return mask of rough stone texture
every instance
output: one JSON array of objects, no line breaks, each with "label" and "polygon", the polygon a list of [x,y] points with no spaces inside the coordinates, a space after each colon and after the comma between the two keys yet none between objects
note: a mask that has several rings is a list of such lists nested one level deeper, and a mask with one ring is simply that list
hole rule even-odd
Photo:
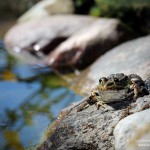
[{"label": "rough stone texture", "polygon": [[76,106],[70,109],[66,115],[59,123],[54,131],[50,135],[46,141],[37,148],[39,150],[54,150],[52,149],[59,150],[71,150],[75,149],[77,150],[81,149],[100,150],[98,149],[107,150],[113,150],[115,146],[114,140],[115,140],[113,133],[114,128],[121,119],[133,113],[135,113],[141,111],[150,107],[150,97],[149,95],[137,99],[136,101],[125,101],[114,103],[109,104],[105,109],[101,107],[98,111],[95,106],[96,105],[91,106],[84,110],[80,112],[76,112],[77,108]]},{"label": "rough stone texture", "polygon": [[149,150],[150,148],[150,109],[149,109],[142,111],[127,117],[119,122],[115,128],[114,130],[115,142],[115,149],[118,150]]},{"label": "rough stone texture", "polygon": [[135,33],[134,35],[133,32],[129,30],[116,19],[112,19],[100,18],[100,19],[96,21],[92,24],[73,35],[68,39],[62,43],[51,53],[50,54],[46,60],[46,63],[55,69],[56,69],[62,72],[68,70],[72,71],[76,69],[82,69],[89,65],[90,64],[97,58],[104,53],[115,46],[125,41],[135,37]]},{"label": "rough stone texture", "polygon": [[74,89],[79,92],[83,94],[83,93],[88,95],[92,88],[96,88],[95,87],[98,83],[99,78],[104,76],[108,76],[110,74],[115,73],[119,73],[123,72],[123,73],[128,75],[129,74],[135,73],[139,75],[145,80],[150,74],[150,36],[146,36],[146,37],[139,38],[125,43],[118,46],[108,52],[101,57],[91,66],[86,70],[81,73],[77,78],[73,86]]},{"label": "rough stone texture", "polygon": [[74,12],[74,10],[73,1],[71,0],[43,0],[41,1],[35,5],[24,14],[18,19],[18,22],[24,22],[34,19],[42,18],[42,19],[51,15],[56,14],[69,14]]},{"label": "rough stone texture", "polygon": [[79,30],[90,24],[97,19],[93,17],[84,16],[72,15],[57,15],[47,18],[43,19],[33,20],[30,21],[25,23],[17,24],[10,29],[5,36],[4,42],[5,42],[6,47],[12,54],[16,55],[21,56],[23,50],[23,56],[28,59],[28,52],[27,54],[27,58],[24,51],[27,51],[35,55],[39,58],[43,58],[44,56],[43,55],[48,53],[60,43]]}]

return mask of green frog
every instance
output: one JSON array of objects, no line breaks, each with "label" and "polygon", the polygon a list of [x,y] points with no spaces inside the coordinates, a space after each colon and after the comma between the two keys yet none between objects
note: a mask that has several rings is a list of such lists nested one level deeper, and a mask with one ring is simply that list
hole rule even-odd
[{"label": "green frog", "polygon": [[122,73],[117,73],[119,74],[112,74],[107,77],[103,77],[99,79],[99,83],[98,85],[91,93],[87,98],[84,104],[79,107],[77,111],[80,111],[91,105],[95,104],[97,108],[98,110],[100,106],[103,106],[103,108],[105,104],[118,101],[135,99],[141,96],[143,96],[149,94],[148,90],[146,87],[144,82],[141,77],[135,74],[126,75]]}]

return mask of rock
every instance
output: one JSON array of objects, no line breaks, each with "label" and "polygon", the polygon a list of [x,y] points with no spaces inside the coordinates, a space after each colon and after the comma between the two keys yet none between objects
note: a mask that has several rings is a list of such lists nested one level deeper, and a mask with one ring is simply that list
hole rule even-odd
[{"label": "rock", "polygon": [[[150,113],[150,109],[148,109],[143,111],[142,111],[129,116],[122,120],[118,123],[114,130],[115,142],[115,149],[118,150],[149,150],[150,146]],[[140,124],[139,122],[140,120]]]},{"label": "rock", "polygon": [[65,40],[73,34],[79,30],[92,23],[97,18],[85,16],[71,15],[57,15],[44,19],[32,20],[28,22],[20,24],[17,24],[10,29],[5,36],[4,42],[5,42],[6,47],[13,55],[21,57],[22,52],[24,58],[28,58],[29,56],[29,51],[32,57],[33,56],[38,56],[35,58],[42,58],[54,48],[60,43]]},{"label": "rock", "polygon": [[63,119],[70,111],[71,110],[76,106],[78,105],[86,99],[84,97],[84,99],[78,102],[75,102],[70,105],[66,108],[64,108],[64,109],[60,111],[59,115],[55,121],[49,126],[48,127],[44,134],[44,136],[42,136],[42,141],[46,141],[48,137],[52,135],[56,128]]},{"label": "rock", "polygon": [[73,88],[78,92],[82,94],[89,94],[92,88],[96,88],[95,87],[98,83],[99,78],[104,77],[102,76],[107,76],[110,74],[123,72],[125,74],[130,74],[135,73],[139,75],[145,80],[150,74],[150,47],[150,36],[147,36],[140,38],[127,42],[116,47],[105,54],[101,57],[92,65],[87,69],[80,74],[75,81],[75,82],[72,88]]},{"label": "rock", "polygon": [[18,22],[26,22],[33,19],[40,19],[38,18],[42,19],[51,16],[49,15],[58,14],[69,14],[74,12],[74,10],[73,1],[71,0],[42,0],[30,9],[18,19]]},{"label": "rock", "polygon": [[85,28],[74,34],[68,39],[62,43],[51,53],[50,54],[46,60],[46,64],[50,65],[52,68],[57,69],[57,70],[62,72],[69,71],[73,71],[76,69],[82,69],[86,67],[90,64],[97,58],[104,53],[110,49],[123,42],[130,39],[135,37],[135,33],[134,35],[133,32],[129,30],[117,20],[116,19],[112,19],[100,18],[92,24]]},{"label": "rock", "polygon": [[106,150],[112,150],[115,148],[114,141],[115,143],[115,138],[113,134],[114,127],[115,127],[120,120],[129,115],[149,108],[150,106],[150,95],[136,99],[138,100],[130,102],[128,101],[123,101],[115,103],[110,104],[105,108],[99,107],[101,108],[97,111],[95,105],[93,105],[84,110],[80,112],[76,112],[77,110],[78,105],[77,105],[73,107],[66,113],[66,109],[65,112],[66,114],[56,127],[51,130],[54,132],[51,132],[46,141],[45,141],[36,149],[39,150],[53,150],[53,149],[57,150],[61,150],[66,149],[64,150],[77,149],[84,149],[97,150],[101,149]]}]

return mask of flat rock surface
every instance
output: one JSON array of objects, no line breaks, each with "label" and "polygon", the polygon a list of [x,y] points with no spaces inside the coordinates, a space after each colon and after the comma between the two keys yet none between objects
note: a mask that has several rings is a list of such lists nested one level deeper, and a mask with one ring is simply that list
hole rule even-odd
[{"label": "flat rock surface", "polygon": [[146,37],[139,38],[122,44],[116,47],[108,52],[102,56],[92,65],[87,69],[80,74],[75,81],[73,88],[78,92],[82,94],[89,94],[94,87],[98,84],[98,80],[102,77],[104,76],[108,76],[110,74],[123,72],[125,74],[137,74],[141,76],[144,80],[149,76],[150,72],[150,36],[144,36]]},{"label": "flat rock surface", "polygon": [[65,70],[69,70],[82,69],[86,67],[93,62],[97,58],[104,53],[117,45],[123,42],[134,38],[135,34],[130,30],[128,30],[126,26],[122,25],[123,24],[116,19],[112,19],[100,18],[99,19],[83,29],[78,31],[77,33],[72,35],[70,38],[63,42],[51,53],[50,54],[46,60],[46,64],[47,64],[61,72]]},{"label": "flat rock surface", "polygon": [[141,111],[150,107],[150,97],[149,95],[137,99],[136,101],[125,101],[108,104],[106,108],[99,107],[101,108],[97,111],[95,105],[91,106],[84,110],[80,112],[76,112],[77,108],[76,106],[72,108],[68,112],[68,113],[57,126],[54,132],[50,134],[50,135],[45,142],[38,147],[38,150],[61,150],[84,149],[97,150],[101,149],[106,150],[113,150],[115,146],[115,138],[113,132],[115,127],[121,119],[122,119],[127,116],[137,112]]}]

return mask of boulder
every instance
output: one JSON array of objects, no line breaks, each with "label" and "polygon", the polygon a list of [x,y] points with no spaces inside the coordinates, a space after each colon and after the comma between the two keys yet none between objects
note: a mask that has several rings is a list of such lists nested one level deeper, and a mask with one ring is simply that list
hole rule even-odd
[{"label": "boulder", "polygon": [[83,28],[85,29],[80,30],[75,34],[73,34],[70,38],[63,42],[51,53],[49,55],[46,60],[46,64],[47,64],[53,68],[61,72],[69,71],[73,71],[76,69],[82,69],[86,67],[92,63],[96,59],[107,51],[119,44],[135,37],[135,34],[131,31],[125,26],[122,23],[115,19],[112,19],[100,18],[87,27]]},{"label": "boulder", "polygon": [[[149,150],[150,146],[150,113],[150,109],[148,109],[143,111],[142,111],[129,116],[122,120],[118,123],[114,130],[115,142],[115,149],[118,150]],[[140,124],[139,122],[140,120]]]},{"label": "boulder", "polygon": [[150,74],[150,47],[150,36],[145,36],[122,44],[116,47],[108,52],[102,56],[92,65],[84,71],[75,79],[73,87],[78,93],[85,94],[89,94],[89,93],[98,83],[99,78],[104,77],[102,76],[107,76],[110,74],[123,72],[125,74],[135,74],[135,73],[139,75],[145,80]]},{"label": "boulder", "polygon": [[58,14],[70,14],[74,12],[74,10],[73,1],[71,0],[43,0],[39,2],[30,9],[19,18],[18,21],[19,23],[26,22],[33,19],[40,19],[38,18],[42,19],[51,16],[49,15]]},{"label": "boulder", "polygon": [[[111,150],[115,149],[115,145],[117,147],[115,144],[115,137],[113,133],[115,127],[121,119],[125,118],[127,116],[135,113],[141,111],[150,107],[150,95],[136,99],[138,100],[134,101],[124,101],[113,103],[108,105],[104,108],[100,107],[98,111],[95,106],[96,105],[93,105],[84,110],[80,112],[77,112],[78,104],[70,108],[64,110],[64,116],[62,116],[63,112],[61,114],[56,121],[55,128],[54,126],[49,130],[49,134],[47,138],[37,149],[38,150],[53,150],[53,149],[57,150],[61,150],[65,149],[66,150],[75,149],[79,150],[80,149],[84,149],[97,150],[101,149],[106,150]],[[122,124],[121,128],[125,128]],[[140,118],[141,115],[137,116]],[[60,118],[61,116],[61,120],[60,122]]]},{"label": "boulder", "polygon": [[65,40],[73,34],[77,32],[79,30],[90,24],[97,19],[93,17],[84,16],[72,15],[56,15],[43,19],[31,20],[31,21],[19,24],[17,24],[10,29],[5,36],[4,40],[6,47],[12,54],[16,56],[21,57],[22,53],[24,58],[28,58],[29,56],[29,52],[34,56],[38,56],[35,58],[42,58],[54,48],[60,43]]}]

